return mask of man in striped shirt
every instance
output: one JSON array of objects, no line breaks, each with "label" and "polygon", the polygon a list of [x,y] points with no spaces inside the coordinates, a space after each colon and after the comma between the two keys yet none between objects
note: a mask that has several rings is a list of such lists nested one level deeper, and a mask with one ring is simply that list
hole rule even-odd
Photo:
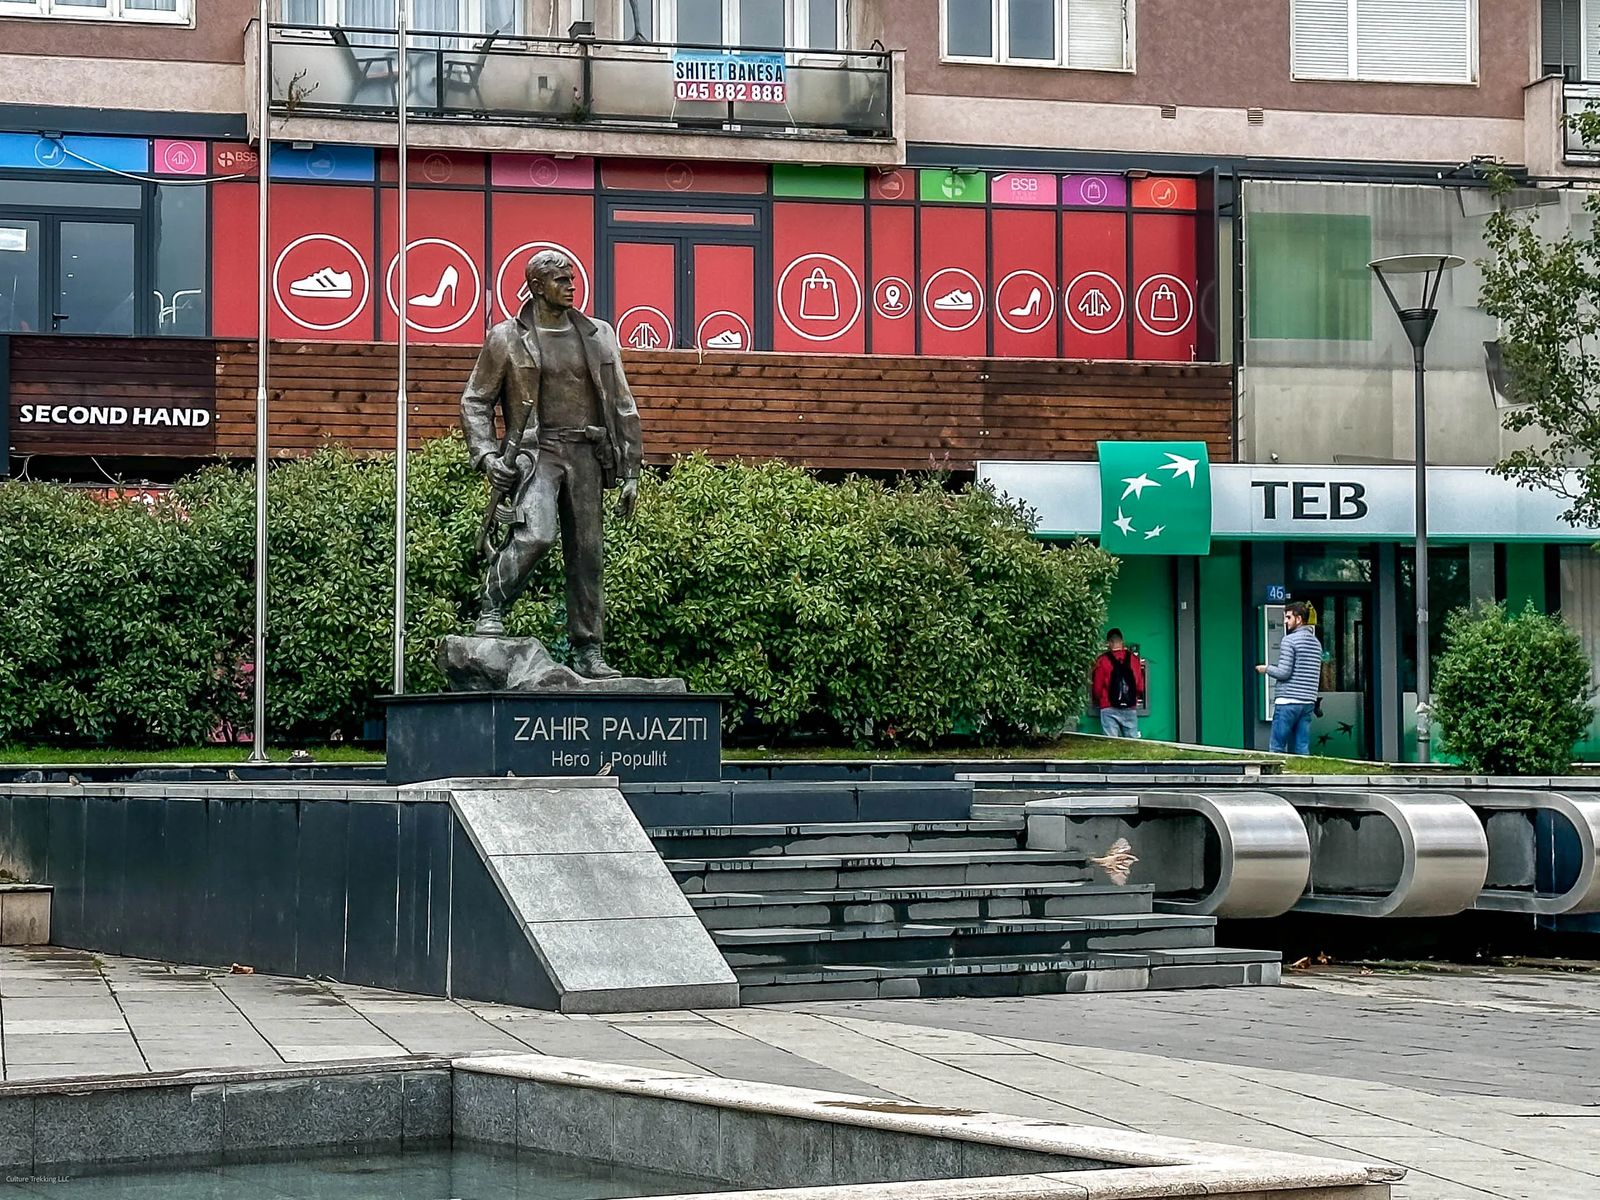
[{"label": "man in striped shirt", "polygon": [[1304,755],[1309,753],[1313,713],[1318,697],[1321,676],[1322,650],[1319,640],[1309,623],[1307,606],[1299,601],[1288,604],[1285,611],[1285,635],[1281,642],[1276,665],[1262,664],[1257,666],[1258,673],[1267,675],[1277,683],[1269,749],[1274,752]]}]

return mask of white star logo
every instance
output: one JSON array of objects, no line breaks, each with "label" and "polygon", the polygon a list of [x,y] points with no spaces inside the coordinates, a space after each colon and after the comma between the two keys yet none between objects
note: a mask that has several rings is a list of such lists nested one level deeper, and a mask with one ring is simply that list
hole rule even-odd
[{"label": "white star logo", "polygon": [[1146,540],[1150,540],[1158,538],[1164,531],[1165,525],[1158,525],[1144,534]]},{"label": "white star logo", "polygon": [[1171,461],[1157,469],[1173,472],[1174,482],[1178,477],[1187,476],[1192,488],[1196,485],[1196,471],[1200,462],[1199,458],[1192,459],[1170,452],[1164,452],[1166,457]]},{"label": "white star logo", "polygon": [[1123,479],[1122,482],[1127,486],[1121,499],[1126,499],[1129,495],[1133,495],[1137,498],[1142,498],[1143,489],[1154,487],[1158,489],[1161,485],[1157,482],[1149,478],[1148,474],[1141,474],[1135,477]]},{"label": "white star logo", "polygon": [[1118,518],[1112,523],[1121,530],[1125,537],[1130,537],[1135,530],[1132,523],[1132,519],[1124,514],[1119,506]]}]

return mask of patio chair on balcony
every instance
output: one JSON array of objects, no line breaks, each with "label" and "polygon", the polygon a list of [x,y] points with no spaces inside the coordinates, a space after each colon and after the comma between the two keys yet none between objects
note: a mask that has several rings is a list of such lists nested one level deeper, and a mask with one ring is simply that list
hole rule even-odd
[{"label": "patio chair on balcony", "polygon": [[355,102],[362,92],[373,86],[387,89],[387,98],[391,103],[398,104],[398,70],[397,53],[391,54],[380,49],[377,53],[364,56],[359,54],[343,28],[333,28],[330,32],[332,40],[346,58],[356,78],[350,101]]},{"label": "patio chair on balcony", "polygon": [[443,73],[440,83],[443,107],[452,108],[451,96],[460,96],[473,102],[475,116],[485,116],[487,108],[481,88],[482,74],[491,54],[493,46],[501,31],[495,29],[468,55],[447,58],[443,65]]}]

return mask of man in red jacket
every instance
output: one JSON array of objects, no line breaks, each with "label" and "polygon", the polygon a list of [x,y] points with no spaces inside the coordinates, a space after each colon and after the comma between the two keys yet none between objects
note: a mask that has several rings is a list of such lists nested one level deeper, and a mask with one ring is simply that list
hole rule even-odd
[{"label": "man in red jacket", "polygon": [[1144,664],[1133,650],[1126,647],[1120,629],[1114,628],[1107,633],[1107,648],[1096,660],[1092,678],[1092,698],[1100,713],[1101,728],[1104,734],[1111,737],[1138,738],[1138,708],[1146,698],[1146,676]]}]

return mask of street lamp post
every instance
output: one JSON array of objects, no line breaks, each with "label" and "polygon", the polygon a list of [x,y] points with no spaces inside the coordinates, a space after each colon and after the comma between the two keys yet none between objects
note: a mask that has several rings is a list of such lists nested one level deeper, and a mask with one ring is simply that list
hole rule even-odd
[{"label": "street lamp post", "polygon": [[[1417,761],[1425,764],[1431,757],[1431,732],[1427,512],[1425,370],[1425,346],[1437,318],[1436,298],[1445,272],[1464,264],[1464,258],[1446,253],[1386,257],[1369,263],[1400,321],[1413,349],[1415,472],[1415,563],[1414,570],[1416,613]],[[1420,278],[1417,307],[1406,307],[1397,295],[1392,279],[1404,287],[1403,279],[1412,277]]]}]

